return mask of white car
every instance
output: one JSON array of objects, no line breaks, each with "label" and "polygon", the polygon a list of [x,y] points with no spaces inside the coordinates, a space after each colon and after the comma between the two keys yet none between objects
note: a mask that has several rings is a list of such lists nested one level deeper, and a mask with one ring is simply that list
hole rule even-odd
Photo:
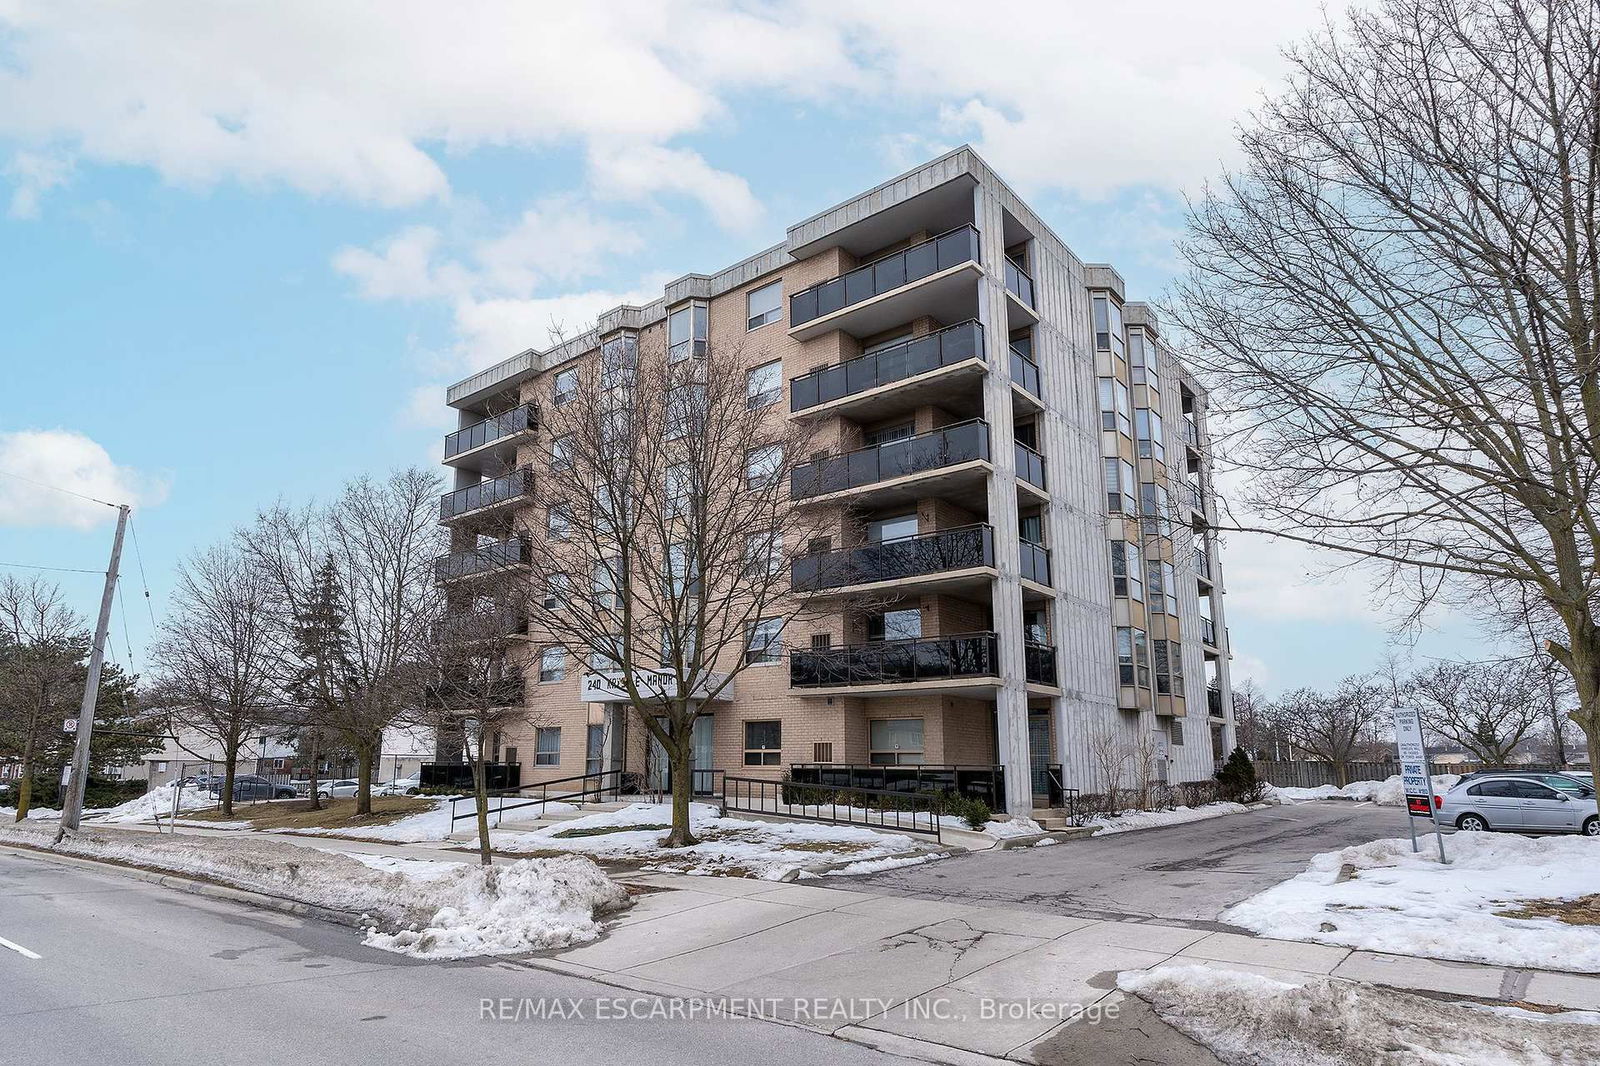
[{"label": "white car", "polygon": [[404,778],[374,787],[375,795],[390,796],[409,796],[418,794],[421,786],[420,773]]},{"label": "white car", "polygon": [[320,799],[341,798],[347,798],[355,796],[359,789],[359,781],[352,779],[341,779],[318,784],[318,795]]},{"label": "white car", "polygon": [[1498,830],[1529,832],[1570,832],[1600,836],[1600,814],[1594,790],[1578,784],[1571,790],[1555,788],[1529,776],[1507,775],[1479,775],[1462,780],[1436,801],[1439,821],[1466,832]]}]

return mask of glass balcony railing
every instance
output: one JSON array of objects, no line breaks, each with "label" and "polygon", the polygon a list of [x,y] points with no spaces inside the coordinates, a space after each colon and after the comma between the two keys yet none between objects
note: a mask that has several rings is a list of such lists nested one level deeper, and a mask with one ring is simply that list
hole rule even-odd
[{"label": "glass balcony railing", "polygon": [[440,520],[449,520],[460,515],[475,511],[527,495],[532,491],[532,468],[522,467],[509,474],[443,495],[440,502]]},{"label": "glass balcony railing", "polygon": [[1185,415],[1183,419],[1184,427],[1184,436],[1187,443],[1197,448],[1199,447],[1199,435],[1197,421],[1192,415]]},{"label": "glass balcony railing", "polygon": [[1058,684],[1058,678],[1055,646],[1044,644],[1029,642],[1024,644],[1025,676],[1026,682],[1054,686]]},{"label": "glass balcony railing", "polygon": [[473,576],[520,564],[527,564],[530,560],[530,544],[525,540],[518,537],[505,541],[488,543],[473,549],[451,553],[440,557],[435,561],[436,580],[445,581]]},{"label": "glass balcony railing", "polygon": [[1216,629],[1213,619],[1202,616],[1200,620],[1202,641],[1206,644],[1213,646],[1217,646]]},{"label": "glass balcony railing", "polygon": [[1028,308],[1035,308],[1033,278],[1011,259],[1007,257],[1005,261],[1005,283],[1007,290],[1013,294]]},{"label": "glass balcony railing", "polygon": [[979,255],[978,232],[973,226],[967,225],[880,259],[791,296],[790,322],[793,327],[865,301],[965,262],[976,261]]},{"label": "glass balcony railing", "polygon": [[895,580],[978,567],[992,567],[995,563],[992,529],[986,525],[973,525],[902,537],[853,548],[827,552],[796,559],[791,565],[791,585],[795,591],[810,591]]},{"label": "glass balcony railing", "polygon": [[498,440],[537,428],[538,422],[536,404],[524,404],[511,410],[446,435],[444,447],[445,460]]},{"label": "glass balcony railing", "polygon": [[1015,347],[1010,347],[1010,370],[1012,381],[1037,398],[1042,398],[1042,390],[1038,365]]},{"label": "glass balcony railing", "polygon": [[974,319],[840,363],[820,368],[791,380],[791,411],[796,412],[971,359],[984,357],[982,326]]},{"label": "glass balcony railing", "polygon": [[889,641],[825,649],[797,650],[790,655],[790,685],[797,688],[892,684],[999,676],[998,637],[992,632],[958,636]]},{"label": "glass balcony railing", "polygon": [[988,423],[974,420],[915,436],[813,461],[794,468],[791,472],[791,498],[801,499],[870,485],[877,482],[990,457]]},{"label": "glass balcony railing", "polygon": [[1040,489],[1047,489],[1045,457],[1020,442],[1014,442],[1014,449],[1017,477]]},{"label": "glass balcony railing", "polygon": [[1050,568],[1050,552],[1041,545],[1022,540],[1019,544],[1020,552],[1020,574],[1023,579],[1047,586],[1051,585]]}]

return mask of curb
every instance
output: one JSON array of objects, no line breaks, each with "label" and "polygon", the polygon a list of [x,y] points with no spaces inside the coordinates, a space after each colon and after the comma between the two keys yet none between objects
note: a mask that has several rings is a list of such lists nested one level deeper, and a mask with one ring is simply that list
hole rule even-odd
[{"label": "curb", "polygon": [[8,841],[0,841],[0,846],[35,857],[41,861],[113,871],[133,879],[204,897],[225,900],[278,911],[300,917],[307,917],[365,930],[372,921],[364,916],[258,892],[236,888],[178,874],[157,872],[114,861],[61,854],[50,850]]}]

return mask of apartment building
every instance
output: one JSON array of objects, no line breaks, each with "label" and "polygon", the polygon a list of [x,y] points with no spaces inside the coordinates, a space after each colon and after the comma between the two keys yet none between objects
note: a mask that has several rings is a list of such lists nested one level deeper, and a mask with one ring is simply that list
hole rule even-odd
[{"label": "apartment building", "polygon": [[[440,503],[454,545],[439,571],[454,580],[527,562],[518,531],[546,521],[527,507],[529,487],[549,455],[538,412],[573,395],[579,362],[618,342],[692,356],[712,344],[736,347],[748,365],[751,403],[772,403],[774,417],[808,420],[832,450],[787,473],[795,507],[847,507],[854,517],[792,566],[793,594],[813,599],[815,621],[760,637],[756,660],[696,725],[695,769],[774,778],[797,766],[924,766],[932,779],[956,767],[995,768],[1010,812],[1057,804],[1061,787],[1097,791],[1120,762],[1128,782],[1140,763],[1168,782],[1204,779],[1234,742],[1225,619],[1207,459],[1206,392],[1175,359],[1152,308],[1129,300],[1113,267],[1084,263],[966,146],[791,227],[782,243],[712,275],[684,275],[650,305],[609,310],[590,332],[545,351],[526,350],[447,389],[461,426],[443,442],[456,487]],[[521,765],[524,783],[620,767],[660,780],[663,768],[607,679],[573,656],[529,644],[524,691],[529,727],[500,736],[493,759]],[[869,589],[881,605],[866,613],[851,608],[849,597]]]}]

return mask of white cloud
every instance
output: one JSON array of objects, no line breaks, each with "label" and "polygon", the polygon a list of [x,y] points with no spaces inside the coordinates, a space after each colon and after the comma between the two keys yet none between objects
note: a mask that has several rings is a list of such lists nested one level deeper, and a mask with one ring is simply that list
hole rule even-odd
[{"label": "white cloud", "polygon": [[550,282],[569,283],[597,274],[608,259],[638,251],[643,245],[636,229],[615,219],[599,216],[590,206],[572,197],[555,197],[541,201],[524,212],[517,223],[498,236],[477,243],[472,251],[483,286],[498,293],[524,294]]},{"label": "white cloud", "polygon": [[8,212],[14,218],[29,219],[38,217],[40,199],[46,191],[66,183],[70,177],[73,167],[71,160],[58,154],[18,151],[5,168],[5,174],[14,184]]},{"label": "white cloud", "polygon": [[697,200],[720,226],[731,231],[750,232],[762,219],[762,207],[743,178],[711,167],[696,151],[656,146],[614,145],[592,150],[590,159],[592,183],[597,194],[603,197],[627,200],[643,200],[662,192],[678,194]]},{"label": "white cloud", "polygon": [[116,512],[110,507],[42,486],[48,485],[110,503],[146,507],[161,503],[166,498],[166,484],[128,467],[117,466],[103,447],[80,432],[57,430],[28,430],[0,433],[0,470],[16,477],[0,477],[0,526],[62,526],[85,530],[112,519]]},{"label": "white cloud", "polygon": [[337,271],[357,280],[362,295],[369,299],[418,299],[439,295],[441,282],[434,276],[432,258],[440,240],[440,233],[432,227],[414,225],[381,242],[375,250],[352,247],[341,248],[333,257],[333,265]]},{"label": "white cloud", "polygon": [[496,363],[530,347],[543,349],[563,337],[570,338],[592,328],[599,314],[623,304],[639,305],[659,297],[665,277],[646,278],[638,289],[627,291],[587,290],[537,298],[509,298],[462,299],[455,304],[454,319],[458,339],[456,349],[460,365],[470,372]]}]

